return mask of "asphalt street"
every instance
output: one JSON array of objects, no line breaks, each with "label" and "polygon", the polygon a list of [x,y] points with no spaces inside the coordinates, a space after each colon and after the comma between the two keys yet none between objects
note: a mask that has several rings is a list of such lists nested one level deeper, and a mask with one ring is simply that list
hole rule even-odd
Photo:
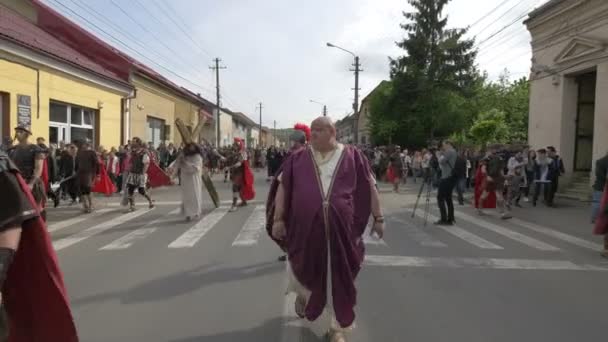
[{"label": "asphalt street", "polygon": [[[431,225],[438,213],[433,198],[429,202],[428,224],[424,225],[425,199],[423,195],[416,217],[411,218],[418,187],[409,184],[401,195],[390,193],[384,184],[381,196],[387,219],[387,231],[384,241],[368,237],[366,263],[358,281],[357,326],[348,341],[485,342],[541,341],[560,342],[605,340],[608,278],[608,262],[599,257],[600,241],[591,235],[585,209],[581,204],[563,202],[558,209],[528,207],[514,211],[515,219],[503,222],[495,212],[480,218],[468,205],[457,207],[457,226],[439,227]],[[50,209],[49,226],[60,260],[80,335],[83,342],[222,342],[245,341],[256,342],[317,341],[294,316],[293,297],[285,296],[285,264],[277,261],[280,252],[263,231],[265,198],[268,188],[263,173],[256,173],[256,201],[234,213],[227,212],[228,201],[216,210],[207,204],[208,209],[201,221],[187,222],[178,214],[179,187],[152,190],[157,206],[150,211],[143,203],[133,214],[118,206],[119,197],[98,199],[96,213],[84,216],[75,205]],[[216,176],[216,184],[224,201],[230,200],[230,188]]]}]

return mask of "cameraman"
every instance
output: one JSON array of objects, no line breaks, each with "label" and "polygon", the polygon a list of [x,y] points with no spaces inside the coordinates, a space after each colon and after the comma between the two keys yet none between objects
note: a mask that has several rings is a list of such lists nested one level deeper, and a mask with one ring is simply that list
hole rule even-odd
[{"label": "cameraman", "polygon": [[455,220],[454,217],[454,208],[452,195],[456,180],[453,176],[453,172],[457,157],[457,153],[450,141],[443,141],[441,151],[437,153],[438,162],[441,173],[441,177],[439,184],[437,197],[441,218],[436,224],[439,225],[453,225]]}]

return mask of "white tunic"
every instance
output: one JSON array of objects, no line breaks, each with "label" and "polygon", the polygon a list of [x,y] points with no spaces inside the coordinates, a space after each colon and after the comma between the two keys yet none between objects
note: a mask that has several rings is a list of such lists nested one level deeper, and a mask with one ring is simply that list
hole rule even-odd
[{"label": "white tunic", "polygon": [[[319,337],[324,336],[329,330],[340,331],[350,331],[354,326],[346,328],[342,328],[336,320],[333,308],[333,302],[331,276],[332,274],[330,266],[331,264],[330,241],[328,237],[327,241],[328,249],[328,258],[327,297],[326,306],[322,314],[314,321],[307,323],[312,331]],[[338,144],[337,149],[333,152],[323,156],[318,152],[313,150],[313,155],[318,168],[323,193],[327,198],[332,182],[334,173],[337,167],[344,149],[344,145]],[[288,292],[295,292],[297,295],[305,297],[308,302],[311,292],[302,285],[296,278],[290,266],[290,262],[287,262]]]},{"label": "white tunic", "polygon": [[203,161],[200,154],[196,154],[191,156],[179,157],[177,164],[178,169],[181,170],[182,207],[182,214],[186,217],[195,218],[200,216],[203,208],[203,186],[202,179]]}]

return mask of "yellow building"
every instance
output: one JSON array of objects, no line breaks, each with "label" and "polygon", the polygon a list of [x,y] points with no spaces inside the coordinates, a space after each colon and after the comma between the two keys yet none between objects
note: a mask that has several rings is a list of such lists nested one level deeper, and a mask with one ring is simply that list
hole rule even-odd
[{"label": "yellow building", "polygon": [[[77,84],[52,83],[67,92],[70,88],[73,95],[80,96],[77,100],[62,99],[58,102],[74,105],[67,107],[68,115],[68,125],[74,133],[63,135],[64,127],[60,125],[55,133],[51,119],[48,135],[53,138],[57,135],[59,140],[73,140],[77,134],[92,134],[95,142],[107,148],[126,143],[132,138],[136,136],[147,142],[152,142],[156,147],[161,142],[181,143],[181,137],[174,128],[175,118],[181,118],[188,126],[195,127],[202,115],[207,117],[207,125],[213,125],[210,113],[212,109],[211,103],[184,88],[177,85],[148,67],[104,42],[38,0],[0,0],[0,4],[3,4],[22,15],[22,20],[44,37],[55,42],[44,44],[51,47],[48,53],[61,52],[74,56],[70,62],[80,62],[116,81],[123,87],[115,87],[112,97],[103,97],[85,86]],[[69,114],[74,110],[82,112],[82,122],[88,120],[86,125],[73,127],[77,120]],[[44,137],[42,130],[49,125],[49,120],[32,123],[37,134]],[[52,114],[63,109],[53,105],[48,111]],[[88,124],[90,116],[94,117],[98,124]],[[11,31],[11,27],[7,24],[1,31]],[[47,103],[45,98],[40,101]]]},{"label": "yellow building", "polygon": [[121,135],[122,99],[132,94],[132,86],[113,73],[107,70],[38,27],[26,17],[5,6],[24,2],[0,0],[0,131],[3,137],[12,136],[14,127],[20,124],[30,125],[35,137],[43,137],[50,144],[87,138],[96,143],[107,146],[116,146],[120,143]]}]

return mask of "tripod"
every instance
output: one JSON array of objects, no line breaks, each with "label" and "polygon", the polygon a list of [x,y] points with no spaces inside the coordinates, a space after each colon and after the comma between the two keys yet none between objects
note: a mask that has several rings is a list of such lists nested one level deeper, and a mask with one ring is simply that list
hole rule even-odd
[{"label": "tripod", "polygon": [[420,187],[415,204],[411,217],[414,218],[416,214],[416,210],[418,209],[419,202],[426,185],[426,196],[424,212],[424,226],[426,226],[428,221],[429,212],[430,206],[430,196],[432,191],[432,187],[431,180],[432,179],[430,169],[428,173],[427,171],[424,176],[423,181]]}]

